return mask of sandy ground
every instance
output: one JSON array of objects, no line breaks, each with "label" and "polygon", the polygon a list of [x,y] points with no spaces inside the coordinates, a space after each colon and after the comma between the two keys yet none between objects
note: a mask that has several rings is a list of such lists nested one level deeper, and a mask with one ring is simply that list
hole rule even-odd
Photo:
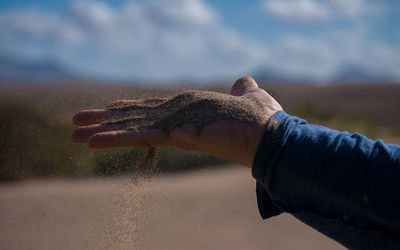
[{"label": "sandy ground", "polygon": [[308,249],[344,249],[340,245],[298,221],[290,215],[286,214],[264,221],[259,216],[256,204],[255,183],[248,169],[239,167],[153,178],[149,181],[134,181],[129,178],[33,181],[0,186],[0,249]]}]

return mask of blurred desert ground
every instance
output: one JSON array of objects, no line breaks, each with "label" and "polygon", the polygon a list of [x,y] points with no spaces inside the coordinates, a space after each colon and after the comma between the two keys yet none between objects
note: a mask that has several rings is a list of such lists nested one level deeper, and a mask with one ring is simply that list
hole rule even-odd
[{"label": "blurred desert ground", "polygon": [[167,177],[159,177],[145,183],[135,184],[128,178],[116,179],[61,180],[33,181],[3,186],[0,190],[0,249],[161,249],[309,249],[345,249],[340,245],[286,214],[264,221],[260,218],[257,210],[254,186],[249,170],[238,166],[223,169],[181,174]]},{"label": "blurred desert ground", "polygon": [[[201,154],[166,148],[162,148],[157,172],[154,178],[148,181],[132,181],[129,176],[135,174],[134,163],[136,158],[144,152],[132,149],[97,151],[88,150],[84,145],[74,145],[69,138],[74,127],[71,123],[72,114],[82,109],[99,108],[114,100],[173,95],[185,89],[191,89],[190,85],[173,88],[159,87],[148,88],[114,84],[74,83],[59,84],[16,84],[0,86],[0,215],[0,249],[220,249],[341,249],[341,246],[286,214],[266,221],[261,220],[256,207],[255,184],[248,169],[237,167],[229,167],[232,163]],[[260,85],[277,99],[288,113],[305,118],[310,122],[352,132],[358,131],[373,139],[381,139],[389,143],[400,143],[400,84],[305,85],[301,84],[282,84],[278,85]],[[202,88],[229,93],[229,86],[213,86]]]}]

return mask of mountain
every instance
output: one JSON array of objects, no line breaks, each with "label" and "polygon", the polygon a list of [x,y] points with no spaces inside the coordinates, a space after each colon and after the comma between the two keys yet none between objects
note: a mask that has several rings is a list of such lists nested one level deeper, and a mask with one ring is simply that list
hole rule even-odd
[{"label": "mountain", "polygon": [[0,83],[19,82],[32,82],[55,81],[66,81],[78,79],[75,75],[69,72],[55,62],[50,60],[32,61],[25,61],[12,58],[0,58]]},{"label": "mountain", "polygon": [[366,83],[371,82],[375,83],[384,82],[390,82],[391,76],[368,69],[367,68],[357,64],[349,64],[345,64],[339,67],[335,74],[331,78],[331,83]]},{"label": "mountain", "polygon": [[258,82],[266,84],[282,83],[295,82],[295,79],[286,75],[285,75],[278,70],[274,70],[273,68],[269,67],[260,67],[260,68],[256,70],[251,74]]},{"label": "mountain", "polygon": [[393,82],[395,78],[393,75],[388,75],[383,73],[376,70],[371,70],[361,65],[353,63],[348,63],[340,66],[331,76],[324,79],[316,79],[315,77],[303,75],[304,76],[295,75],[285,72],[281,70],[274,70],[273,68],[265,66],[255,70],[252,74],[257,81],[261,83],[329,83],[333,83],[331,84],[340,83],[378,83]]},{"label": "mountain", "polygon": [[[5,57],[0,55],[0,83],[14,83],[59,82],[66,82],[88,80],[97,80],[99,79],[83,77],[75,72],[67,70],[60,64],[52,60],[27,61],[11,57]],[[355,63],[348,63],[341,66],[328,78],[324,80],[318,80],[310,76],[301,76],[291,74],[267,65],[260,67],[254,71],[249,73],[259,82],[264,84],[289,83],[374,83],[393,82],[395,78],[391,75],[386,75],[375,70],[371,70],[365,67]],[[115,79],[107,79],[110,81],[115,81]]]}]

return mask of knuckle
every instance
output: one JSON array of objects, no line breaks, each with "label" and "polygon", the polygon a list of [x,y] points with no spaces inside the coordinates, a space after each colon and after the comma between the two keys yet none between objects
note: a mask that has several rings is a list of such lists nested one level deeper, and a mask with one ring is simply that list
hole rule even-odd
[{"label": "knuckle", "polygon": [[231,90],[231,94],[235,96],[239,96],[242,95],[248,90],[252,88],[257,87],[257,85],[255,81],[252,77],[248,76],[246,76],[239,78],[233,85]]}]

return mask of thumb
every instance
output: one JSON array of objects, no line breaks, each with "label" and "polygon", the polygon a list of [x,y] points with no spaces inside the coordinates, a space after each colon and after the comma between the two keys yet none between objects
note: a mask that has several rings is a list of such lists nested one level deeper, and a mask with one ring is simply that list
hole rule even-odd
[{"label": "thumb", "polygon": [[233,84],[233,85],[231,89],[231,95],[236,96],[241,96],[247,93],[251,90],[255,88],[258,88],[258,86],[254,79],[252,77],[248,76],[244,76],[240,78]]}]

